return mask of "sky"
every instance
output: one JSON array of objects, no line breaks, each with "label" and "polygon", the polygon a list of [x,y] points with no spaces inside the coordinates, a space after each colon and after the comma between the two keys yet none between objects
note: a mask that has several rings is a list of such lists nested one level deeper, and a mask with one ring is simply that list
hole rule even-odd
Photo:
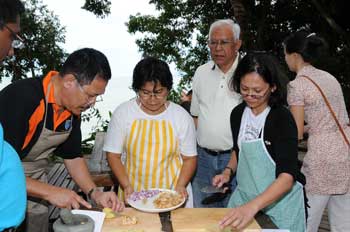
[{"label": "sky", "polygon": [[[96,103],[96,107],[98,108],[105,119],[109,119],[109,111],[113,112],[118,105],[125,101],[135,97],[135,93],[130,89],[132,73],[134,67],[141,58],[141,54],[138,50],[135,40],[142,35],[130,35],[127,31],[125,24],[128,20],[130,15],[136,15],[139,11],[142,15],[147,14],[157,15],[154,5],[148,3],[150,0],[130,0],[121,2],[116,0],[112,1],[111,14],[103,19],[98,18],[92,13],[80,8],[84,5],[85,0],[43,0],[43,3],[58,16],[61,25],[66,27],[66,41],[63,48],[69,53],[81,48],[90,47],[99,50],[105,54],[109,60],[112,71],[112,77],[103,96],[103,102]],[[84,122],[82,126],[83,138],[87,137],[96,121],[94,120],[88,122]],[[171,69],[174,76],[174,82],[177,83],[176,74],[173,67]]]}]

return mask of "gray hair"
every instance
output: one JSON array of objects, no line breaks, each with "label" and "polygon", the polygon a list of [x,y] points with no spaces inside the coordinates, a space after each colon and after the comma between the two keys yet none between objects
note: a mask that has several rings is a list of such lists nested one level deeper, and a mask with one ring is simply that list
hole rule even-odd
[{"label": "gray hair", "polygon": [[209,32],[209,40],[211,36],[211,34],[214,28],[225,26],[230,26],[234,35],[234,39],[237,40],[239,40],[240,34],[240,28],[239,24],[235,21],[231,19],[220,19],[211,24]]}]

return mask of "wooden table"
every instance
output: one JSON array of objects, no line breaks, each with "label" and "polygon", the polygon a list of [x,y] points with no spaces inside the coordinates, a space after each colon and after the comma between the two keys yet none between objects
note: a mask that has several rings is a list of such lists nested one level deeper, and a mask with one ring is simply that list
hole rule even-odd
[{"label": "wooden table", "polygon": [[[124,231],[147,232],[159,232],[163,231],[170,232],[217,232],[221,231],[217,225],[218,221],[231,209],[223,208],[195,208],[191,209],[187,208],[180,208],[168,213],[162,213],[158,215],[157,213],[147,213],[136,210],[132,208],[126,208],[123,214],[138,217],[138,223],[135,225],[126,226],[121,224],[121,216],[113,219],[105,219],[102,232],[120,232]],[[260,231],[261,228],[276,228],[268,217],[264,215],[258,214],[255,221],[254,219],[247,227],[247,231]],[[164,222],[164,218],[168,215],[172,219],[168,221],[169,225]]]}]

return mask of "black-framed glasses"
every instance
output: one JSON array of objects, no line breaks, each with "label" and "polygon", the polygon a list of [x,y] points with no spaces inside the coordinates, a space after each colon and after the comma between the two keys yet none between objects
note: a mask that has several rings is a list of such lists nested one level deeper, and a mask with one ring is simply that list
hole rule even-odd
[{"label": "black-framed glasses", "polygon": [[15,32],[9,27],[6,24],[2,23],[0,24],[5,27],[11,34],[12,39],[12,43],[11,44],[12,48],[16,49],[20,49],[24,48],[25,44],[24,43],[24,39]]},{"label": "black-framed glasses", "polygon": [[243,90],[241,89],[240,91],[243,98],[244,96],[244,98],[249,96],[250,97],[257,100],[264,98],[269,92],[269,87],[265,92],[265,93],[261,95],[259,94],[250,94],[249,95],[248,90]]},{"label": "black-framed glasses", "polygon": [[167,96],[167,92],[166,90],[162,88],[163,89],[155,90],[154,92],[148,91],[144,89],[140,89],[138,93],[138,94],[141,98],[146,100],[152,98],[153,95],[154,97],[154,98],[158,99],[162,99]]}]

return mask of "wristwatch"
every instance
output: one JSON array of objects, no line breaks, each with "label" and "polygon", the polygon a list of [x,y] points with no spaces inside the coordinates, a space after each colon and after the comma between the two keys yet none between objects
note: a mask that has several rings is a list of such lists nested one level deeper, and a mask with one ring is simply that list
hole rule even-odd
[{"label": "wristwatch", "polygon": [[91,196],[93,192],[98,188],[94,187],[92,189],[91,188],[87,194],[87,199],[90,201],[92,199]]}]

